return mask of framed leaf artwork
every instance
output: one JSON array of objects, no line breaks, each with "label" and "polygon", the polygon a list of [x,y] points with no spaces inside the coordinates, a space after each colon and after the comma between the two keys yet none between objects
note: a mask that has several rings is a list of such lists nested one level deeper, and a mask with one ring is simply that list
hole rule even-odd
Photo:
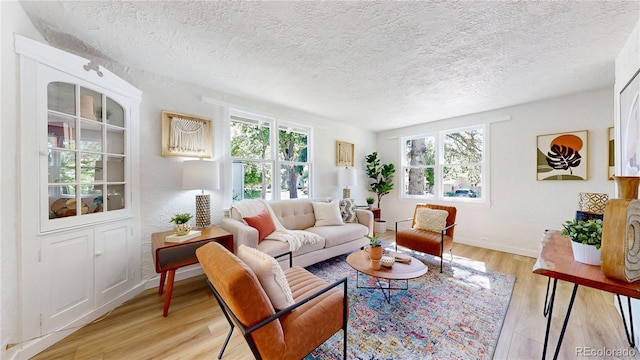
[{"label": "framed leaf artwork", "polygon": [[537,136],[537,180],[587,180],[588,130],[542,135]]}]

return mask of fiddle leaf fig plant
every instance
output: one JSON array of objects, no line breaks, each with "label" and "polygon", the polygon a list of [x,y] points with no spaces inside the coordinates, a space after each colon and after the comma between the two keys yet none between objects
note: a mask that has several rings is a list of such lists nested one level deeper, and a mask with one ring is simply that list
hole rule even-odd
[{"label": "fiddle leaf fig plant", "polygon": [[366,163],[365,171],[368,177],[372,180],[369,186],[369,190],[377,195],[377,199],[378,203],[376,207],[380,208],[380,202],[382,197],[390,192],[393,188],[393,175],[395,172],[395,168],[392,163],[386,164],[381,164],[377,152],[373,152],[365,157]]},{"label": "fiddle leaf fig plant", "polygon": [[603,221],[599,219],[592,219],[588,220],[569,220],[564,223],[563,226],[562,234],[571,238],[575,242],[587,245],[592,245],[596,247],[596,249],[600,249],[603,229],[602,227]]}]

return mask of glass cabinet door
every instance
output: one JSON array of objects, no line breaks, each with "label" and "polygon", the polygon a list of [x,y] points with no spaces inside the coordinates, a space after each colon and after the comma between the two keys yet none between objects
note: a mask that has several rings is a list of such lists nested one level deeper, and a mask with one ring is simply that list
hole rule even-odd
[{"label": "glass cabinet door", "polygon": [[63,218],[93,215],[127,208],[125,195],[127,190],[125,174],[127,160],[126,153],[126,109],[116,101],[104,94],[76,84],[61,82],[49,82],[47,88],[47,134],[48,201],[50,222]]}]

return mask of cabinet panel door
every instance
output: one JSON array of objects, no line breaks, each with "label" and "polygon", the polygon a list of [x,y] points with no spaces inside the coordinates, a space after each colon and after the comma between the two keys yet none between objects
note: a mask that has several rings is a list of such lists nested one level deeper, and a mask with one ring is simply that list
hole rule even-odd
[{"label": "cabinet panel door", "polygon": [[43,273],[41,277],[41,290],[42,332],[46,334],[90,312],[93,308],[94,303],[93,276],[93,230],[84,230],[51,236],[42,237],[42,250]]},{"label": "cabinet panel door", "polygon": [[96,238],[95,261],[96,306],[99,307],[118,296],[127,291],[131,285],[132,277],[130,274],[129,262],[131,231],[131,226],[129,223],[117,224],[102,226],[95,229]]}]

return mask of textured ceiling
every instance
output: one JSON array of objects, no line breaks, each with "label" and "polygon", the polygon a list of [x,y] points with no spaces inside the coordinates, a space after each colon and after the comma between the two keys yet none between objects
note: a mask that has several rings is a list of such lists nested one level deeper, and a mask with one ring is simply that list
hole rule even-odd
[{"label": "textured ceiling", "polygon": [[23,7],[46,40],[60,48],[104,57],[125,65],[237,95],[280,105],[377,131],[493,109],[596,88],[613,84],[615,58],[638,20],[640,5],[635,1],[543,1],[329,2],[224,2],[190,1],[134,2],[110,1],[20,1]]}]

